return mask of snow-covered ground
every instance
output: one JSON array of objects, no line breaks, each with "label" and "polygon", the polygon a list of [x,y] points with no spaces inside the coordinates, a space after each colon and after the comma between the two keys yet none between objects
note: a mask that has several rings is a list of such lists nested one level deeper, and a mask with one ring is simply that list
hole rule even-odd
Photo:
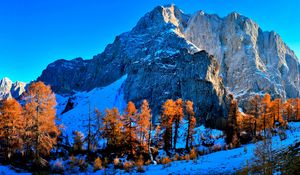
[{"label": "snow-covered ground", "polygon": [[[150,165],[147,169],[146,174],[221,174],[229,174],[233,173],[242,168],[246,165],[247,160],[251,161],[253,159],[254,155],[255,144],[249,144],[238,148],[230,150],[217,152],[202,156],[198,159],[196,163],[192,161],[182,161],[172,162],[170,167],[163,168],[163,165]],[[273,150],[280,150],[286,148],[290,145],[292,145],[296,142],[300,140],[300,122],[297,123],[290,123],[289,125],[292,129],[287,131],[288,138],[286,140],[280,141],[279,136],[273,137]],[[244,147],[246,147],[246,152]]]},{"label": "snow-covered ground", "polygon": [[[170,166],[165,167],[162,165],[152,165],[145,167],[146,172],[144,173],[149,175],[158,174],[162,175],[167,174],[232,174],[246,166],[247,160],[250,162],[254,158],[254,154],[255,144],[248,144],[238,148],[234,149],[225,151],[221,151],[202,156],[200,156],[196,162],[192,160],[188,161],[176,161],[172,162]],[[290,129],[286,131],[288,137],[286,140],[280,141],[279,136],[274,136],[272,140],[274,150],[280,150],[284,149],[293,144],[300,141],[300,121],[295,123],[289,123]],[[115,174],[126,174],[122,169]],[[104,174],[104,170],[94,173],[97,174]]]},{"label": "snow-covered ground", "polygon": [[68,97],[64,97],[57,95],[57,113],[59,120],[59,124],[63,124],[64,128],[63,130],[63,134],[67,134],[71,139],[72,135],[72,132],[76,130],[85,133],[88,131],[84,126],[86,126],[88,121],[87,121],[89,113],[89,109],[90,107],[92,118],[95,115],[94,110],[96,108],[103,112],[104,112],[106,108],[110,108],[117,107],[121,111],[123,110],[126,104],[124,100],[123,88],[125,80],[126,80],[127,76],[125,75],[115,82],[105,87],[101,88],[96,88],[88,92],[78,92],[72,96],[74,104],[74,108],[71,110],[63,114],[61,114],[65,107],[68,101]]},{"label": "snow-covered ground", "polygon": [[11,169],[10,166],[1,166],[0,164],[0,175],[16,175],[14,174],[23,175],[29,175],[32,173],[19,173]]}]

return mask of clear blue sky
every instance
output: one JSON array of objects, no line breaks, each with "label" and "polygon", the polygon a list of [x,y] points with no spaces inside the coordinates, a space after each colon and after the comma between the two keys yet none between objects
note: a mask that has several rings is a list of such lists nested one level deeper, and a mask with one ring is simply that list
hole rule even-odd
[{"label": "clear blue sky", "polygon": [[155,6],[173,3],[187,13],[192,13],[198,10],[203,10],[208,13],[215,13],[221,16],[224,16],[233,11],[240,13],[253,19],[261,26],[263,30],[273,30],[280,34],[284,40],[296,53],[300,58],[300,15],[299,10],[300,4],[300,0],[188,0],[25,0],[2,0],[0,3],[0,77],[6,76],[14,80],[28,81],[36,79],[47,65],[55,60],[60,58],[69,59],[80,57],[87,59],[103,51],[107,44],[113,42],[115,36],[123,32],[130,30],[145,13],[153,9]]}]

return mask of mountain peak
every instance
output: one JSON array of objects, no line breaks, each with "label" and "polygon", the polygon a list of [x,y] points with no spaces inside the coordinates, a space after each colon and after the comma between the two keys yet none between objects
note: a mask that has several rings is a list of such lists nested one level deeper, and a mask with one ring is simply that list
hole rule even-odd
[{"label": "mountain peak", "polygon": [[5,77],[0,80],[0,100],[13,97],[13,98],[17,98],[24,92],[25,92],[26,83],[20,82],[22,81],[17,81],[14,83],[7,77]]},{"label": "mountain peak", "polygon": [[3,77],[0,81],[3,82],[13,82],[7,77]]},{"label": "mountain peak", "polygon": [[[223,78],[225,86],[235,95],[242,98],[243,92],[247,91],[246,95],[251,94],[258,93],[262,94],[268,92],[274,97],[279,96],[284,99],[294,97],[300,93],[299,62],[292,51],[287,47],[279,36],[273,36],[269,32],[265,32],[252,20],[236,12],[232,12],[225,17],[220,17],[214,14],[207,14],[202,11],[198,11],[192,15],[184,13],[173,4],[158,6],[144,15],[133,29],[118,36],[112,44],[108,45],[103,53],[96,56],[91,61],[78,62],[60,61],[50,65],[43,73],[38,80],[52,85],[54,91],[61,93],[67,93],[73,90],[90,90],[96,87],[103,87],[113,82],[134,68],[146,64],[146,65],[157,62],[162,59],[167,58],[179,52],[180,49],[185,48],[194,53],[198,51],[205,50],[217,60],[220,65],[220,72]],[[168,64],[164,67],[168,68],[170,59],[166,59]]]}]

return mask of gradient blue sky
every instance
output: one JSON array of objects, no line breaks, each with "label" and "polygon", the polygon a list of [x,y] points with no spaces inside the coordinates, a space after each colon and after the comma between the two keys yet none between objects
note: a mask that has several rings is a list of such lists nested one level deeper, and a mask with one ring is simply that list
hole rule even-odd
[{"label": "gradient blue sky", "polygon": [[104,50],[105,46],[113,41],[116,35],[129,30],[137,23],[138,19],[158,5],[174,3],[186,13],[192,13],[198,10],[203,10],[207,13],[215,13],[221,16],[224,16],[233,11],[235,11],[251,18],[259,24],[263,30],[273,30],[280,34],[284,40],[296,53],[300,58],[300,15],[299,10],[300,4],[300,0],[188,0],[25,0],[6,0],[0,1],[0,77],[6,76],[13,80],[19,80],[27,82],[36,79],[48,64],[60,58],[69,59],[77,57],[82,57],[88,59]]}]

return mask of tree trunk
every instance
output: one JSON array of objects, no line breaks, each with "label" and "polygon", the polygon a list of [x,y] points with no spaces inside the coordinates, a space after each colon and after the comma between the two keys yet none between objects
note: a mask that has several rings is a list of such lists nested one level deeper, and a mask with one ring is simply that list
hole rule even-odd
[{"label": "tree trunk", "polygon": [[150,147],[151,145],[151,132],[152,122],[150,122],[150,126],[148,134],[148,150],[151,162],[153,162],[153,157],[152,152]]},{"label": "tree trunk", "polygon": [[187,151],[189,151],[189,143],[190,133],[190,129],[191,119],[189,115],[188,124],[188,128],[186,140],[186,146],[185,146]]},{"label": "tree trunk", "polygon": [[176,118],[175,123],[175,128],[174,139],[174,143],[173,148],[175,151],[176,147],[178,134],[179,123],[179,120],[180,119]]}]

